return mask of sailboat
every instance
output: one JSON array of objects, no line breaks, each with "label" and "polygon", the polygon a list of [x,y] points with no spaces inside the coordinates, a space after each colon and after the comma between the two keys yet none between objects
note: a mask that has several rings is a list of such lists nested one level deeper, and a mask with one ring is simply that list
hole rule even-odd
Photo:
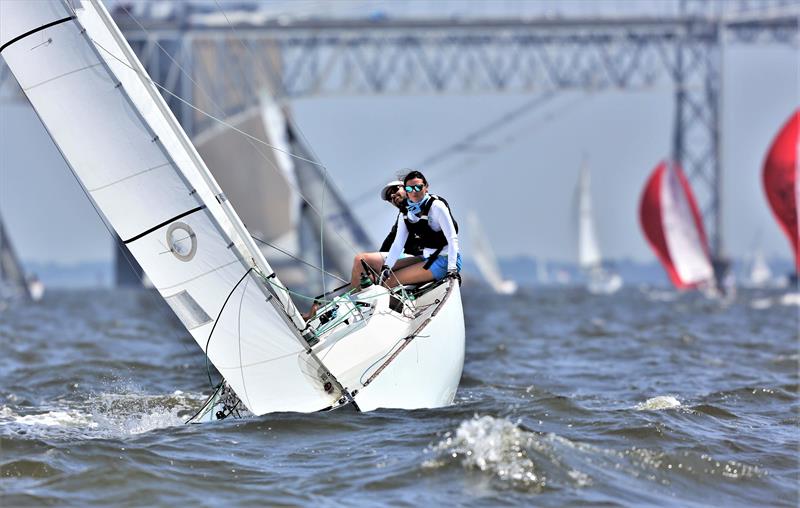
[{"label": "sailboat", "polygon": [[767,263],[763,251],[758,248],[755,252],[751,261],[747,275],[747,282],[748,286],[756,288],[768,285],[772,278],[772,273]]},{"label": "sailboat", "polygon": [[469,226],[471,250],[470,257],[476,264],[482,276],[495,293],[502,294],[512,294],[516,292],[517,288],[516,282],[503,279],[496,257],[492,248],[476,214],[471,210],[467,216],[467,221]]},{"label": "sailboat", "polygon": [[790,244],[795,258],[795,273],[800,272],[800,233],[798,222],[798,209],[797,205],[800,194],[800,170],[798,166],[798,151],[800,147],[800,108],[793,113],[776,137],[765,159],[762,176],[765,193],[771,209],[774,215]]},{"label": "sailboat", "polygon": [[3,222],[2,217],[0,217],[0,302],[4,302],[21,298],[24,299],[31,299],[32,295],[30,293],[23,269],[12,244]]},{"label": "sailboat", "polygon": [[42,281],[34,274],[26,275],[3,222],[2,216],[0,216],[0,302],[7,302],[12,300],[21,299],[31,302],[38,302],[44,297],[45,287]]},{"label": "sailboat", "polygon": [[604,267],[595,230],[590,185],[590,176],[588,165],[584,162],[581,169],[578,184],[578,258],[579,265],[587,279],[587,290],[593,294],[611,294],[619,290],[623,283],[620,275]]},{"label": "sailboat", "polygon": [[289,294],[183,130],[102,4],[97,0],[74,2],[50,0],[35,2],[0,2],[0,53],[78,181],[164,299],[225,380],[194,421],[224,417],[232,411],[225,403],[230,393],[255,416],[276,411],[311,412],[349,406],[365,411],[380,408],[426,408],[446,406],[453,401],[461,375],[464,357],[464,326],[459,284],[452,278],[423,286],[392,291],[382,286],[365,284],[361,290],[348,291],[342,288],[319,297],[324,305],[309,323],[300,316]]},{"label": "sailboat", "polygon": [[698,207],[686,177],[678,164],[664,161],[655,168],[647,181],[640,200],[639,214],[640,224],[648,242],[663,266],[671,282],[678,289],[710,289],[714,287],[714,273],[711,261],[707,239]]}]

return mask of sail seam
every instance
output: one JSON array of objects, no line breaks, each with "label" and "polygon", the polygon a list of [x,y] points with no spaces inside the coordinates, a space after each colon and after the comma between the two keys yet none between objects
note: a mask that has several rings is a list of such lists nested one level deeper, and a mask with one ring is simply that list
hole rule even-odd
[{"label": "sail seam", "polygon": [[186,216],[206,208],[205,204],[195,208],[182,213],[155,226],[127,240],[123,240],[123,244],[127,244],[135,241],[149,234],[150,233],[167,225]]},{"label": "sail seam", "polygon": [[132,174],[114,181],[88,190],[91,192],[95,192],[112,186],[127,180],[134,178],[151,171],[165,167],[172,166],[172,162],[166,162],[143,170]]},{"label": "sail seam", "polygon": [[26,93],[36,88],[59,79],[85,70],[94,68],[103,65],[99,62],[94,64],[83,67],[58,75],[35,84],[23,89]]},{"label": "sail seam", "polygon": [[11,45],[25,38],[38,32],[59,24],[67,22],[71,20],[75,19],[75,16],[69,16],[40,26],[22,34],[10,40],[1,46],[0,47],[0,54],[5,49]]}]

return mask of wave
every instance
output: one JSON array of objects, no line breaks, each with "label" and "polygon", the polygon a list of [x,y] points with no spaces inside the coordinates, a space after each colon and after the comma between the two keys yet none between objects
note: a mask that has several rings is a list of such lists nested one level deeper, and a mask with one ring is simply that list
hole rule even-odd
[{"label": "wave", "polygon": [[158,395],[135,393],[99,393],[79,402],[73,401],[66,407],[61,406],[17,409],[6,406],[0,407],[0,435],[27,436],[33,438],[69,438],[92,439],[120,438],[136,435],[174,426],[182,426],[190,412],[197,409],[204,398],[201,394],[193,395],[177,391],[167,395]]},{"label": "wave", "polygon": [[[708,454],[691,451],[666,452],[649,448],[635,447],[616,450],[571,440],[553,433],[541,433],[525,427],[521,422],[487,415],[475,415],[470,419],[462,421],[455,431],[445,433],[440,441],[429,446],[425,453],[431,455],[421,466],[427,470],[451,467],[457,467],[487,475],[494,481],[517,490],[538,494],[546,489],[574,489],[596,484],[620,483],[609,477],[622,474],[630,480],[663,485],[683,482],[687,476],[703,486],[709,477],[720,477],[732,480],[759,478],[767,473],[755,466],[731,460],[718,460]],[[631,488],[631,496],[640,496],[650,488],[634,484]],[[657,502],[660,498],[655,497],[649,501]]]},{"label": "wave", "polygon": [[677,408],[681,407],[681,403],[674,395],[665,395],[651,398],[645,401],[636,405],[635,409],[642,411],[653,411]]}]

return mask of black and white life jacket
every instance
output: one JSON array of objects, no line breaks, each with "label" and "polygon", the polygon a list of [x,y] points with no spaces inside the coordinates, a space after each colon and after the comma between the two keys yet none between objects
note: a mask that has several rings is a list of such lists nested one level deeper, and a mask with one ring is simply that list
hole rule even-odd
[{"label": "black and white life jacket", "polygon": [[429,224],[429,218],[428,214],[434,202],[438,200],[444,203],[447,208],[454,225],[456,233],[458,232],[458,223],[453,217],[449,204],[444,198],[431,194],[429,198],[422,208],[417,222],[411,222],[408,218],[407,212],[403,212],[403,218],[409,233],[409,237],[414,239],[414,243],[424,248],[436,249],[436,255],[449,243],[443,231],[434,231]]}]

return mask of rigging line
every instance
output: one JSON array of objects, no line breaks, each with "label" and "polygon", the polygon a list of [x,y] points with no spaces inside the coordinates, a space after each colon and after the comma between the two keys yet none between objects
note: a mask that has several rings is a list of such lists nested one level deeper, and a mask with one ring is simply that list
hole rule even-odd
[{"label": "rigging line", "polygon": [[[155,84],[180,101],[188,105],[199,112],[245,136],[250,144],[268,164],[274,171],[279,171],[274,162],[266,157],[264,153],[252,144],[253,139],[273,149],[296,159],[308,162],[321,168],[325,175],[329,174],[326,166],[319,162],[320,159],[303,132],[290,115],[284,117],[295,133],[299,134],[314,160],[306,158],[273,146],[263,140],[258,139],[203,111],[162,87],[148,77]],[[175,59],[156,39],[155,44],[180,71],[188,80],[194,84],[220,113],[224,115],[224,109],[216,103],[213,98]],[[311,207],[321,219],[323,225],[325,221],[325,215],[314,207],[314,206],[292,182],[287,182],[290,187]],[[253,61],[259,61],[253,52],[236,33],[221,6],[217,4],[231,29],[239,42],[250,54]],[[333,232],[348,246],[353,253],[358,253],[360,249],[356,249],[352,244],[337,231]],[[149,35],[147,30],[125,7],[121,6],[126,13],[145,33]],[[240,65],[240,72],[245,75]]]},{"label": "rigging line", "polygon": [[[518,135],[522,132],[531,132],[543,127],[545,123],[549,121],[558,114],[562,113],[576,106],[581,102],[592,96],[591,91],[575,98],[571,101],[562,105],[558,108],[545,114],[544,118],[526,126],[521,127],[505,137],[498,146],[502,146],[511,144],[519,140]],[[437,174],[437,178],[447,178],[453,170],[459,169],[463,172],[469,171],[476,168],[476,162],[499,151],[496,149],[489,152],[474,155],[443,169]]]},{"label": "rigging line", "polygon": [[335,274],[329,272],[325,272],[323,268],[318,267],[294,255],[289,252],[282,249],[266,241],[251,234],[251,238],[280,252],[296,261],[306,265],[316,270],[321,271],[326,275],[335,278],[341,282],[349,284],[349,282]]},{"label": "rigging line", "polygon": [[[325,213],[325,197],[327,192],[328,178],[329,173],[327,169],[324,165],[320,164],[323,174],[322,194],[320,208],[321,208],[319,233],[320,239],[320,253],[321,277],[323,293],[326,292],[326,286],[324,272],[324,234],[326,218]],[[247,51],[254,62],[258,60],[252,50],[238,34],[218,0],[213,0],[225,19],[229,29],[234,36],[239,42],[242,47]],[[284,117],[294,131],[302,137],[305,145],[311,152],[312,156],[319,160],[319,158],[314,152],[313,148],[307,141],[301,129],[293,121],[288,115],[284,115]],[[244,83],[246,80],[246,74],[239,64],[239,68]],[[353,246],[346,242],[355,255],[359,252]],[[276,75],[281,76],[276,71]]]},{"label": "rigging line", "polygon": [[212,389],[215,387],[211,378],[210,367],[208,355],[208,350],[211,339],[221,316],[229,300],[237,288],[249,273],[254,270],[254,267],[249,267],[243,275],[230,291],[223,303],[211,329],[204,350],[206,369],[209,382]]},{"label": "rigging line", "polygon": [[[550,90],[529,100],[512,110],[506,112],[463,137],[458,141],[435,153],[425,158],[413,168],[422,168],[426,165],[435,165],[452,154],[461,152],[466,147],[485,132],[503,128],[507,124],[516,120],[543,105],[556,94],[556,91]],[[354,206],[358,206],[363,203],[367,202],[366,198],[374,192],[374,188],[371,187],[356,197]]]},{"label": "rigging line", "polygon": [[[316,166],[324,168],[321,163],[302,157],[273,146],[268,143],[237,128],[231,124],[219,118],[196,106],[189,101],[174,93],[154,80],[146,74],[143,74],[115,55],[101,44],[95,40],[91,39],[96,46],[101,49],[111,57],[138,75],[145,81],[150,83],[155,87],[201,114],[243,136],[249,140],[257,142],[274,150],[285,154],[295,159],[304,161]],[[322,218],[323,214],[313,205],[291,181],[287,180],[287,184],[292,190],[298,194],[301,198],[315,213]],[[360,252],[352,244],[337,231],[333,232],[355,253]],[[274,170],[279,171],[272,162],[268,160],[263,152],[250,143],[256,151]],[[191,80],[191,78],[185,70],[180,70]],[[159,45],[159,46],[166,54],[166,51]],[[197,86],[201,90],[203,89],[198,84]]]}]

